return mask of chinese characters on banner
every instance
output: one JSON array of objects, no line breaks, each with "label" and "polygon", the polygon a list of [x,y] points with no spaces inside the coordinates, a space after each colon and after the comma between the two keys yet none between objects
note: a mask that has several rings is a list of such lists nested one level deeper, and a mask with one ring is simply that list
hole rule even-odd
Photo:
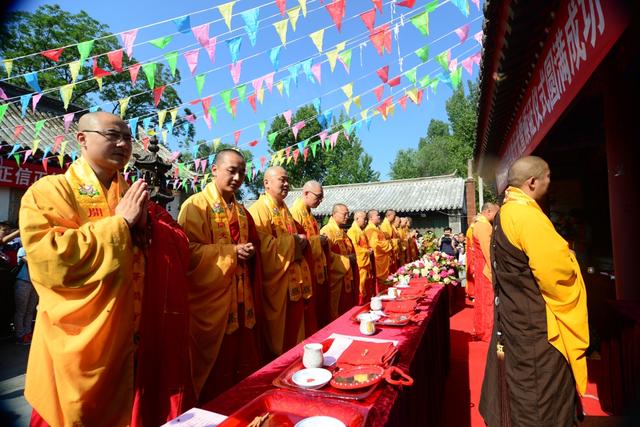
[{"label": "chinese characters on banner", "polygon": [[613,46],[628,24],[628,16],[621,1],[617,0],[607,1],[604,8],[600,0],[565,0],[561,5],[556,19],[541,54],[513,125],[500,151],[500,162],[496,175],[499,192],[506,188],[506,177],[508,169],[513,162],[524,155],[531,153],[554,124]]},{"label": "chinese characters on banner", "polygon": [[19,165],[13,161],[5,160],[0,165],[0,187],[8,187],[22,189],[26,189],[40,178],[50,174],[60,174],[65,172],[61,169],[52,167],[48,167],[48,173],[44,171],[44,169],[41,164],[28,164]]}]

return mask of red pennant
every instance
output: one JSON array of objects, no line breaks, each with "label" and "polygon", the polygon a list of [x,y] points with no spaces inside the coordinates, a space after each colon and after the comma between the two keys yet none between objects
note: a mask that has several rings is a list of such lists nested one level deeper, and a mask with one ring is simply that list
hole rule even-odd
[{"label": "red pennant", "polygon": [[255,93],[251,93],[247,98],[255,114],[256,110],[257,112],[256,101],[256,95]]},{"label": "red pennant", "polygon": [[417,93],[417,105],[421,105],[420,104],[422,100],[423,93],[423,89],[419,89]]},{"label": "red pennant", "polygon": [[145,151],[146,150],[148,149],[149,139],[148,137],[144,137],[142,140],[143,146]]},{"label": "red pennant", "polygon": [[154,106],[157,107],[159,103],[163,93],[166,87],[164,84],[163,86],[155,87],[153,90]]},{"label": "red pennant", "polygon": [[397,3],[397,5],[409,8],[413,8],[414,5],[416,0],[404,0],[404,1]]},{"label": "red pennant", "polygon": [[[123,71],[122,62],[123,51],[122,49],[118,49],[107,54],[110,65],[112,66],[115,71],[119,73]],[[133,82],[135,82],[135,79],[132,79]]]},{"label": "red pennant", "polygon": [[110,72],[103,69],[98,66],[96,57],[94,57],[93,60],[93,66],[92,68],[93,74],[95,78],[99,78],[107,76],[110,76],[111,74]]},{"label": "red pennant", "polygon": [[237,113],[237,109],[238,99],[236,98],[234,98],[230,100],[230,104],[232,111],[232,115],[235,119]]},{"label": "red pennant", "polygon": [[382,0],[372,0],[373,4],[374,4],[375,8],[377,8],[382,15]]},{"label": "red pennant", "polygon": [[399,98],[398,102],[401,106],[403,110],[406,110],[407,98],[407,97],[408,96],[404,95],[400,98]]},{"label": "red pennant", "polygon": [[386,35],[387,31],[390,34],[387,23],[375,29],[369,36],[372,43],[380,55],[384,54],[384,50],[386,45]]},{"label": "red pennant", "polygon": [[295,162],[296,164],[300,153],[299,149],[297,149],[293,151],[294,164]]},{"label": "red pennant", "polygon": [[48,174],[48,158],[43,158],[42,161],[42,165],[46,173]]},{"label": "red pennant", "polygon": [[375,26],[375,9],[370,9],[372,10],[360,14],[360,16],[365,25],[368,29],[370,33],[373,31],[373,27]]},{"label": "red pennant", "polygon": [[380,99],[381,100],[384,88],[384,85],[380,85],[374,89],[374,92],[379,103]]},{"label": "red pennant", "polygon": [[285,151],[286,156],[287,160],[290,156],[291,152],[291,147],[287,147]]},{"label": "red pennant", "polygon": [[254,140],[250,142],[249,145],[249,146],[254,147],[258,144],[258,140]]},{"label": "red pennant", "polygon": [[276,0],[276,3],[279,9],[282,16],[286,15],[285,14],[286,4],[286,0]]},{"label": "red pennant", "polygon": [[399,85],[401,81],[401,76],[398,76],[394,78],[389,80],[388,80],[387,84],[391,87],[394,87]]},{"label": "red pennant", "polygon": [[331,17],[339,32],[341,29],[342,20],[345,13],[345,0],[335,0],[335,1],[325,6]]},{"label": "red pennant", "polygon": [[139,64],[134,64],[129,67],[129,70],[132,84],[135,84],[136,81],[138,76],[138,73],[140,69],[141,65]]},{"label": "red pennant", "polygon": [[306,163],[308,155],[309,151],[309,148],[307,147],[305,147],[303,153],[304,160]]},{"label": "red pennant", "polygon": [[382,67],[376,71],[377,75],[380,77],[383,82],[383,83],[387,83],[388,79],[389,67],[387,64],[386,66]]},{"label": "red pennant", "polygon": [[55,138],[55,140],[54,145],[51,152],[55,153],[58,152],[60,146],[64,138],[64,136],[62,135],[57,135]]},{"label": "red pennant", "polygon": [[41,55],[55,62],[58,62],[61,55],[64,49],[65,48],[60,48],[58,49],[54,49],[41,52]]},{"label": "red pennant", "polygon": [[15,139],[17,139],[20,135],[24,129],[24,125],[18,125],[15,127],[14,134]]},{"label": "red pennant", "polygon": [[261,156],[260,161],[261,165],[261,169],[264,169],[264,167],[266,160],[266,156]]},{"label": "red pennant", "polygon": [[209,111],[212,98],[212,96],[207,96],[209,97],[202,98],[200,101],[203,109],[204,115],[208,117],[209,115]]},{"label": "red pennant", "polygon": [[234,133],[234,142],[235,146],[238,146],[239,139],[242,131],[240,130],[236,130]]}]

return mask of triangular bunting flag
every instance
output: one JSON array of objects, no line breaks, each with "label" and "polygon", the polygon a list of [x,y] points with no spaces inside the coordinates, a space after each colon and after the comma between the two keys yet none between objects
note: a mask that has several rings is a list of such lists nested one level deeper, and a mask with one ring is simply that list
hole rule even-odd
[{"label": "triangular bunting flag", "polygon": [[75,113],[68,113],[63,116],[64,128],[64,132],[67,133],[68,133],[70,127],[75,115]]},{"label": "triangular bunting flag", "polygon": [[200,96],[202,95],[202,91],[205,81],[206,75],[204,74],[200,74],[196,76],[195,77],[195,81],[199,97]]},{"label": "triangular bunting flag", "polygon": [[229,50],[232,62],[236,62],[238,60],[239,52],[241,45],[242,41],[242,37],[239,36],[234,38],[226,40]]},{"label": "triangular bunting flag", "polygon": [[264,137],[265,132],[267,123],[265,119],[264,121],[259,122],[259,126],[260,136],[261,138]]},{"label": "triangular bunting flag", "polygon": [[466,40],[468,36],[469,30],[469,24],[465,24],[459,28],[455,30],[455,31],[458,36],[460,40],[460,44],[463,44]]},{"label": "triangular bunting flag", "polygon": [[221,92],[220,91],[220,96],[223,101],[225,105],[225,107],[228,113],[231,114],[232,110],[231,109],[230,99],[231,101],[232,89],[228,89]]},{"label": "triangular bunting flag", "polygon": [[154,106],[157,108],[161,98],[166,86],[165,85],[154,88],[153,90]]},{"label": "triangular bunting flag", "polygon": [[349,83],[347,84],[342,86],[341,89],[347,98],[351,98],[353,93],[353,83]]},{"label": "triangular bunting flag", "polygon": [[312,65],[311,70],[312,73],[314,77],[318,84],[321,84],[321,63],[316,64]]},{"label": "triangular bunting flag", "polygon": [[377,74],[383,82],[383,83],[387,83],[388,80],[389,66],[387,65],[380,68],[376,71]]},{"label": "triangular bunting flag", "polygon": [[412,17],[410,21],[421,33],[424,37],[429,35],[429,15],[426,11]]},{"label": "triangular bunting flag", "polygon": [[415,51],[416,54],[420,59],[423,63],[427,61],[429,57],[429,46],[427,45],[421,48],[420,48]]},{"label": "triangular bunting flag", "polygon": [[273,25],[281,41],[282,45],[286,45],[287,31],[289,19],[287,18],[285,19],[272,24]]},{"label": "triangular bunting flag", "polygon": [[450,50],[446,50],[448,51],[442,52],[435,57],[436,61],[440,64],[442,68],[448,72],[449,70],[449,63],[451,55],[451,54]]},{"label": "triangular bunting flag", "polygon": [[249,39],[252,46],[255,47],[256,42],[257,38],[258,27],[259,7],[255,7],[255,8],[244,11],[240,14],[243,19],[245,23],[244,28],[247,34]]},{"label": "triangular bunting flag", "polygon": [[61,48],[57,49],[53,49],[42,52],[41,51],[41,55],[55,62],[58,62],[62,53],[64,50],[64,48]]},{"label": "triangular bunting flag", "polygon": [[125,115],[128,104],[130,100],[130,97],[126,97],[124,98],[118,100],[118,101],[120,109],[120,115],[121,119],[123,119]]},{"label": "triangular bunting flag", "polygon": [[291,126],[292,112],[291,110],[286,110],[288,111],[283,112],[283,117],[284,117],[286,121],[288,126]]},{"label": "triangular bunting flag", "polygon": [[353,98],[353,100],[354,104],[359,108],[361,108],[361,97],[359,96],[357,96]]},{"label": "triangular bunting flag", "polygon": [[7,77],[11,77],[12,70],[13,64],[13,60],[12,60],[8,59],[10,60],[3,60],[3,64],[7,73]]},{"label": "triangular bunting flag", "polygon": [[90,41],[85,41],[78,44],[77,48],[80,54],[80,63],[83,63],[89,56],[93,46],[94,42],[94,40],[88,40]]},{"label": "triangular bunting flag", "polygon": [[296,26],[298,20],[301,8],[297,6],[287,11],[287,12],[291,25],[292,29],[295,33],[296,30]]},{"label": "triangular bunting flag", "polygon": [[39,102],[42,96],[42,94],[41,93],[37,93],[35,94],[34,94],[31,100],[32,102],[32,112],[35,113],[37,105]]},{"label": "triangular bunting flag", "polygon": [[184,16],[177,18],[173,19],[173,21],[177,28],[179,32],[184,34],[189,33],[191,28],[190,21],[190,17],[188,16]]},{"label": "triangular bunting flag", "polygon": [[[118,49],[110,52],[107,54],[108,58],[108,60],[111,66],[117,73],[121,73],[123,71],[122,60],[123,55],[123,51],[122,49]],[[71,63],[70,66],[71,68]]]},{"label": "triangular bunting flag", "polygon": [[376,9],[382,14],[383,10],[382,9],[382,0],[372,0],[373,3]]},{"label": "triangular bunting flag", "polygon": [[341,31],[342,20],[344,16],[345,12],[345,0],[336,0],[331,3],[325,6],[333,21],[339,31]]},{"label": "triangular bunting flag", "polygon": [[379,103],[380,99],[381,100],[384,88],[384,85],[377,86],[374,90],[375,95]]},{"label": "triangular bunting flag", "polygon": [[280,11],[280,13],[283,17],[285,14],[286,4],[286,0],[276,0],[276,4],[278,7]]},{"label": "triangular bunting flag", "polygon": [[200,50],[198,47],[197,49],[191,50],[183,53],[189,69],[192,75],[194,75],[198,64],[198,59]]},{"label": "triangular bunting flag", "polygon": [[298,0],[299,3],[302,10],[302,13],[305,18],[307,15],[307,0]]},{"label": "triangular bunting flag", "polygon": [[326,53],[330,66],[331,73],[332,72],[333,72],[335,68],[335,66],[338,56],[340,52],[336,49]]},{"label": "triangular bunting flag", "polygon": [[273,146],[274,143],[277,136],[278,136],[278,132],[271,132],[267,137],[269,144],[269,146]]},{"label": "triangular bunting flag", "polygon": [[242,131],[240,130],[236,130],[234,133],[234,145],[237,146],[238,146],[239,139]]},{"label": "triangular bunting flag", "polygon": [[455,5],[465,17],[468,17],[470,12],[469,7],[468,1],[466,0],[451,0],[451,3]]},{"label": "triangular bunting flag", "polygon": [[217,40],[215,37],[211,37],[208,42],[207,46],[205,47],[205,51],[206,50],[211,63],[215,63],[215,54],[216,50]]},{"label": "triangular bunting flag", "polygon": [[42,91],[39,85],[37,72],[35,70],[34,72],[26,73],[23,76],[23,77],[28,85],[36,92],[42,92]]},{"label": "triangular bunting flag", "polygon": [[251,93],[247,98],[254,112],[257,112],[256,98],[256,94],[255,93]]},{"label": "triangular bunting flag", "polygon": [[399,85],[401,81],[401,76],[397,76],[392,79],[389,79],[387,83],[390,87],[394,87]]},{"label": "triangular bunting flag", "polygon": [[439,0],[433,0],[425,6],[425,10],[429,13],[431,13],[435,11],[439,4]]},{"label": "triangular bunting flag", "polygon": [[414,67],[406,72],[405,75],[410,82],[415,85],[416,84],[417,74],[417,67]]},{"label": "triangular bunting flag", "polygon": [[141,65],[137,63],[136,64],[132,64],[129,68],[130,77],[132,84],[135,84],[137,80],[138,75]]},{"label": "triangular bunting flag", "polygon": [[142,65],[143,72],[144,72],[148,83],[151,89],[153,89],[155,85],[155,75],[157,63],[147,63]]},{"label": "triangular bunting flag", "polygon": [[149,43],[156,47],[160,49],[164,49],[172,40],[173,36],[172,35],[168,35],[151,40]]},{"label": "triangular bunting flag", "polygon": [[277,71],[279,67],[279,58],[281,47],[282,46],[276,46],[270,50],[270,60],[275,70]]},{"label": "triangular bunting flag", "polygon": [[320,29],[320,30],[314,32],[309,35],[309,36],[313,42],[317,49],[319,53],[322,53],[323,41],[324,33],[324,29]]},{"label": "triangular bunting flag", "polygon": [[[0,123],[2,123],[4,116],[9,106],[10,105],[6,103],[1,105],[0,106]],[[21,133],[21,130],[20,131]]]},{"label": "triangular bunting flag", "polygon": [[403,96],[399,98],[398,102],[401,106],[403,110],[403,111],[407,109],[406,108],[407,97],[408,96],[404,95]]},{"label": "triangular bunting flag", "polygon": [[204,23],[206,24],[199,25],[191,28],[194,37],[199,44],[204,48],[209,44],[209,23]]},{"label": "triangular bunting flag", "polygon": [[401,6],[409,8],[413,8],[414,5],[416,0],[404,0],[402,1],[397,3],[398,6]]},{"label": "triangular bunting flag", "polygon": [[343,101],[343,106],[347,115],[349,115],[350,107],[352,103],[352,99],[351,98],[344,102]]},{"label": "triangular bunting flag", "polygon": [[[164,57],[168,64],[172,77],[175,77],[177,65],[178,53],[177,51],[171,51],[173,52],[165,53]],[[188,64],[191,68],[190,60],[187,54],[191,54],[192,50],[191,52],[185,52],[184,54]],[[195,65],[197,65],[197,54],[195,54]],[[195,67],[194,70],[195,72]]]},{"label": "triangular bunting flag", "polygon": [[242,65],[242,59],[237,62],[229,64],[230,73],[232,77],[232,80],[236,86],[239,82],[241,73]]},{"label": "triangular bunting flag", "polygon": [[247,87],[246,84],[242,84],[244,85],[237,86],[236,89],[240,102],[244,102],[244,99],[246,95],[246,91]]},{"label": "triangular bunting flag", "polygon": [[132,59],[133,53],[133,46],[137,35],[138,29],[134,29],[121,33],[120,34],[124,47],[125,52],[126,52],[129,59]]},{"label": "triangular bunting flag", "polygon": [[218,6],[218,9],[226,24],[229,30],[231,30],[231,26],[232,12],[235,1],[232,1]]},{"label": "triangular bunting flag", "polygon": [[339,58],[344,67],[348,75],[350,72],[350,67],[352,56],[352,49],[348,49],[339,53]]},{"label": "triangular bunting flag", "polygon": [[109,76],[111,75],[111,73],[99,67],[97,61],[97,57],[93,57],[93,65],[92,69],[93,75],[95,78],[99,78]]},{"label": "triangular bunting flag", "polygon": [[375,8],[365,12],[361,13],[360,16],[366,27],[369,31],[370,33],[372,32],[375,25],[375,23],[376,13]]},{"label": "triangular bunting flag", "polygon": [[73,61],[68,64],[70,70],[72,82],[76,81],[79,74],[81,63],[79,60],[77,61]]},{"label": "triangular bunting flag", "polygon": [[483,31],[478,31],[480,32],[475,33],[473,37],[478,43],[481,47],[483,43]]}]

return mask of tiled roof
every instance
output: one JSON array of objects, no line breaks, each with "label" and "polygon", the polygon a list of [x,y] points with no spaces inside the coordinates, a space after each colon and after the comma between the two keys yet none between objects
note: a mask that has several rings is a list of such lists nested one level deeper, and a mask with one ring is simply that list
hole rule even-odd
[{"label": "tiled roof", "polygon": [[[321,204],[313,211],[314,215],[330,215],[334,204],[343,203],[347,205],[350,211],[376,209],[381,211],[392,209],[398,212],[418,212],[462,209],[464,200],[464,179],[452,175],[355,184],[323,186],[324,192],[324,198]],[[286,200],[287,205],[291,206],[302,193],[301,189],[290,190]]]}]

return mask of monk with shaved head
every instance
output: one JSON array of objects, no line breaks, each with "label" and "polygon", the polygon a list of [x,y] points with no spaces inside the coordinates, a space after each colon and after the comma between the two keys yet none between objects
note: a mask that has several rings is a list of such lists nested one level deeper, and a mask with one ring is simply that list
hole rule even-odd
[{"label": "monk with shaved head", "polygon": [[201,403],[206,403],[259,368],[262,362],[259,331],[263,320],[261,308],[262,272],[259,255],[256,251],[260,243],[254,222],[247,210],[235,197],[246,177],[246,163],[242,154],[234,149],[224,149],[217,153],[212,169],[213,179],[203,190],[187,199],[182,205],[178,219],[190,239],[190,273],[192,285],[189,296],[191,323],[191,350],[193,379]]},{"label": "monk with shaved head", "polygon": [[353,245],[356,255],[356,259],[358,267],[359,276],[358,291],[358,303],[361,305],[368,302],[375,292],[375,262],[373,259],[373,250],[370,246],[364,231],[366,225],[367,217],[366,211],[354,211],[354,217],[353,222],[347,234]]},{"label": "monk with shaved head", "polygon": [[249,211],[255,222],[260,240],[259,250],[262,259],[263,283],[263,303],[265,319],[265,331],[268,350],[272,356],[278,356],[305,338],[305,326],[313,329],[316,325],[316,314],[313,310],[313,282],[311,269],[307,260],[309,242],[303,228],[294,219],[285,202],[289,189],[289,178],[285,169],[279,166],[272,166],[265,171],[264,178],[265,193],[250,207]]},{"label": "monk with shaved head", "polygon": [[173,418],[195,403],[191,381],[188,345],[187,269],[188,239],[166,211],[149,201],[148,185],[141,179],[129,186],[120,172],[129,161],[132,150],[132,135],[126,123],[113,114],[98,112],[86,114],[79,119],[76,140],[81,149],[81,157],[72,163],[64,175],[46,176],[30,187],[23,198],[20,211],[21,238],[26,251],[32,283],[39,294],[38,312],[26,377],[25,396],[33,408],[32,425],[71,426],[157,426]]},{"label": "monk with shaved head", "polygon": [[386,239],[391,243],[393,249],[391,254],[390,267],[390,273],[394,273],[401,265],[402,261],[400,257],[401,248],[400,245],[400,238],[396,226],[396,221],[399,221],[396,212],[390,209],[386,211],[384,220],[382,222],[379,227],[384,234]]},{"label": "monk with shaved head", "polygon": [[381,222],[379,212],[373,208],[367,212],[368,224],[364,230],[369,246],[373,251],[375,263],[376,281],[376,292],[382,291],[385,281],[390,274],[395,272],[391,271],[393,255],[394,257],[392,242],[386,236],[379,226]]},{"label": "monk with shaved head", "polygon": [[518,160],[510,167],[504,204],[495,218],[491,249],[496,318],[488,354],[480,404],[480,411],[487,425],[500,425],[505,413],[510,415],[510,423],[514,425],[540,425],[571,426],[577,424],[579,399],[575,392],[584,395],[587,383],[587,370],[585,352],[589,344],[589,334],[585,287],[579,266],[567,243],[558,233],[539,205],[550,185],[550,170],[546,162],[539,157],[529,156]]}]

